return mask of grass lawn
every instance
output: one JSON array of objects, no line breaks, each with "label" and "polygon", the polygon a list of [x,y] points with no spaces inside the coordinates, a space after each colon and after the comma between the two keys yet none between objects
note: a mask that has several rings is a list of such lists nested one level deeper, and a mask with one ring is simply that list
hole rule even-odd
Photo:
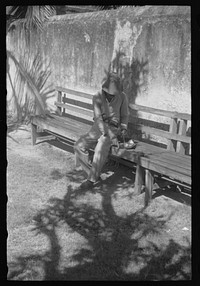
[{"label": "grass lawn", "polygon": [[125,166],[112,166],[104,170],[101,180],[93,190],[82,193],[77,191],[77,187],[85,177],[83,171],[75,170],[73,154],[62,150],[45,141],[31,147],[31,137],[29,127],[24,126],[18,130],[10,132],[7,141],[7,158],[8,162],[7,175],[7,193],[8,197],[7,210],[7,227],[8,233],[7,246],[8,280],[149,280],[191,280],[191,213],[190,198],[169,190],[154,190],[152,203],[144,209],[144,193],[138,196],[134,192],[134,172]]}]

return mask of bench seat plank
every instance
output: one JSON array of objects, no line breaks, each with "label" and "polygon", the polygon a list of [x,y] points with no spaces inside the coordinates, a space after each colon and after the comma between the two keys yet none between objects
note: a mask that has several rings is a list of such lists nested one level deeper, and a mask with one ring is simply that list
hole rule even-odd
[{"label": "bench seat plank", "polygon": [[[61,125],[64,124],[67,126],[69,125],[74,126],[81,129],[81,128],[85,129],[85,128],[89,129],[89,125],[92,125],[92,121],[85,123],[76,119],[70,118],[72,117],[63,116],[52,114],[50,115],[48,115],[48,117],[51,121],[51,119],[55,119],[58,123],[59,121]],[[79,136],[79,134],[76,135]]]},{"label": "bench seat plank", "polygon": [[188,169],[191,169],[191,156],[182,156],[178,153],[174,152],[173,153],[169,151],[166,149],[147,144],[143,142],[140,142],[136,145],[138,146],[134,149],[138,152],[144,152],[147,156],[154,155],[152,156],[156,156],[157,159],[162,161],[163,160],[167,162],[169,162],[173,164],[177,164],[177,159],[178,157],[178,161],[181,163],[181,167]]},{"label": "bench seat plank", "polygon": [[[165,161],[176,165],[177,163],[177,156],[171,156],[171,154],[163,152],[161,155],[154,154],[154,156],[157,156],[157,159],[160,161]],[[179,162],[181,167],[185,169],[189,169],[190,171],[191,167],[191,158],[182,158],[178,156],[178,162]]]},{"label": "bench seat plank", "polygon": [[[135,159],[135,155],[132,159],[132,154],[140,154],[144,153],[146,158],[150,159],[151,160],[155,160],[160,164],[168,166],[170,164],[172,169],[174,169],[178,171],[180,169],[185,174],[187,174],[190,169],[191,169],[189,165],[190,164],[186,165],[187,159],[185,161],[186,164],[180,166],[180,161],[182,164],[182,159],[180,159],[178,152],[176,155],[176,161],[174,157],[171,161],[169,156],[167,161],[165,158],[159,157],[158,158],[157,154],[145,152],[145,148],[143,148],[143,146],[142,142],[139,142],[137,147],[136,148],[132,150],[128,150],[122,149],[116,150],[116,148],[112,148],[115,150],[112,152],[116,152],[116,155],[119,156],[129,158],[129,160],[136,160]],[[162,154],[167,151],[161,151],[162,153]],[[190,158],[188,158],[188,163],[190,160]],[[143,156],[141,155],[141,157],[145,157]]]},{"label": "bench seat plank", "polygon": [[66,122],[61,124],[61,122],[57,120],[53,119],[37,117],[37,116],[33,118],[32,123],[40,127],[45,130],[48,130],[55,133],[67,138],[69,138],[75,141],[77,140],[79,136],[87,132],[89,129],[88,125],[85,124],[85,126],[82,124],[78,126],[77,125],[77,121],[75,125],[75,120],[70,119],[70,121],[68,125]]},{"label": "bench seat plank", "polygon": [[[179,153],[170,151],[161,147],[160,147],[143,142],[139,142],[137,145],[137,149],[138,153],[139,151],[147,153],[148,155],[153,154],[159,156],[157,157],[162,156],[163,158],[165,157],[166,159],[169,158],[172,160],[173,160],[173,157],[176,161],[177,155],[177,153],[181,161],[182,159],[183,164],[185,163],[191,165],[191,156],[187,155],[183,155]],[[142,148],[141,150],[139,149]]]},{"label": "bench seat plank", "polygon": [[[49,122],[54,122],[55,124],[59,124],[59,126],[63,126],[65,128],[70,128],[70,130],[76,129],[74,130],[80,130],[82,134],[83,131],[81,130],[89,130],[89,128],[88,124],[81,122],[75,119],[73,119],[66,117],[65,117],[56,116],[52,118],[48,117],[46,120]],[[80,133],[76,135],[78,139]]]},{"label": "bench seat plank", "polygon": [[177,160],[177,165],[170,164],[163,161],[158,161],[156,156],[153,157],[153,155],[149,155],[149,157],[142,157],[144,156],[139,157],[138,154],[137,150],[131,151],[120,149],[117,152],[116,148],[113,148],[113,155],[119,156],[126,160],[131,161],[137,163],[143,167],[143,168],[152,170],[153,171],[173,178],[179,181],[186,182],[184,183],[191,184],[191,170],[188,170],[181,168],[178,159]]}]

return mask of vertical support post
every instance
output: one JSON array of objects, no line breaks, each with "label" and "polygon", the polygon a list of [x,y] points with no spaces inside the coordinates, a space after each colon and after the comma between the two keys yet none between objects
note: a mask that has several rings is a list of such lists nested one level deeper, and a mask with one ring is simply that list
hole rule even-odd
[{"label": "vertical support post", "polygon": [[37,134],[37,126],[35,124],[31,123],[31,135],[32,145],[34,146],[36,144]]},{"label": "vertical support post", "polygon": [[151,171],[146,169],[145,172],[145,203],[144,201],[145,206],[149,206],[148,205],[152,198],[153,183],[154,177],[153,179],[153,175]]},{"label": "vertical support post", "polygon": [[[173,134],[176,134],[177,132],[177,118],[172,118],[171,117],[170,128],[169,132]],[[167,145],[167,150],[172,151],[176,151],[176,141],[172,139],[169,139],[168,146]]]},{"label": "vertical support post", "polygon": [[134,189],[135,191],[138,195],[141,194],[141,190],[142,186],[144,183],[144,168],[139,165],[140,164],[137,164],[136,171],[135,181],[135,185]]},{"label": "vertical support post", "polygon": [[[63,100],[64,103],[66,103],[66,93],[64,93]],[[63,108],[63,113],[67,113],[65,111],[65,108]]]},{"label": "vertical support post", "polygon": [[[62,92],[60,91],[59,90],[57,96],[57,100],[60,104],[61,103],[62,97]],[[57,111],[59,115],[62,115],[62,112],[61,107],[57,106]]]},{"label": "vertical support post", "polygon": [[[181,135],[186,136],[187,122],[187,120],[182,120],[184,119],[180,120],[180,122],[178,134]],[[183,142],[178,141],[177,143],[177,147],[176,152],[179,152],[181,154],[185,154],[185,147],[183,143]]]}]

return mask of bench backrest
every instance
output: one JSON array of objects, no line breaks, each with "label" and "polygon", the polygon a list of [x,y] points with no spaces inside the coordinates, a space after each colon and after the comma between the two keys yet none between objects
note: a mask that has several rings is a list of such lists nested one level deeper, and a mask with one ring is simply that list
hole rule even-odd
[{"label": "bench backrest", "polygon": [[[168,111],[152,108],[134,104],[129,104],[130,114],[128,129],[129,134],[133,139],[145,142],[185,155],[191,155],[191,137],[189,130],[192,128],[187,126],[191,124],[191,115],[189,114]],[[93,109],[92,102],[93,94],[73,90],[68,88],[56,87],[57,96],[57,100],[55,103],[57,107],[57,110],[60,115],[68,117],[87,123],[88,125],[92,125],[93,121]],[[162,117],[164,120],[160,121]]]}]

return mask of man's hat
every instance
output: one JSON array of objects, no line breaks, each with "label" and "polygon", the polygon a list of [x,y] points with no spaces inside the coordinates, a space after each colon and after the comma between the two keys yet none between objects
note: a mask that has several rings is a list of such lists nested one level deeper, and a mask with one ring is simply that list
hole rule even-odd
[{"label": "man's hat", "polygon": [[110,72],[106,80],[103,84],[102,86],[102,90],[103,90],[108,93],[112,95],[115,95],[119,93],[120,89],[120,79],[118,75],[116,73],[112,72],[111,74]]}]

